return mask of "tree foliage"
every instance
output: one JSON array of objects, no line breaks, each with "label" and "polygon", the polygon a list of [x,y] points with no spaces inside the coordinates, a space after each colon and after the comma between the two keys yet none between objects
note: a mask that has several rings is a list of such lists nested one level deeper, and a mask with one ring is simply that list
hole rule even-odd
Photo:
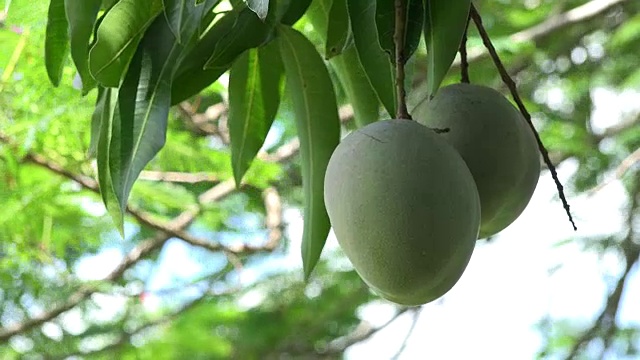
[{"label": "tree foliage", "polygon": [[[327,0],[197,1],[156,0],[5,2],[5,17],[0,16],[0,318],[0,352],[11,358],[214,358],[341,357],[346,348],[377,332],[357,315],[359,308],[375,299],[337,250],[323,249],[330,229],[322,198],[323,171],[341,133],[396,114],[395,60],[390,1]],[[603,353],[633,356],[640,347],[640,329],[615,325],[624,283],[640,254],[639,210],[640,114],[622,111],[616,124],[604,129],[593,128],[594,92],[599,87],[619,92],[640,87],[637,50],[640,39],[640,3],[631,0],[503,1],[474,1],[507,72],[511,75],[554,164],[575,161],[579,168],[565,186],[569,194],[587,193],[613,175],[623,182],[628,201],[625,231],[602,237],[570,239],[590,251],[617,254],[625,266],[613,282],[601,315],[587,326],[562,319],[541,319],[540,332],[547,335],[538,357],[589,357],[590,343],[604,342]],[[455,8],[436,1],[412,1],[406,20],[406,82],[410,107],[443,85],[460,81],[460,69],[468,70],[471,81],[510,94],[474,26],[465,34],[467,63],[455,56],[466,26],[468,8],[464,0]],[[287,223],[288,215],[297,208],[304,214],[302,245]],[[196,267],[181,278],[162,279],[161,268]],[[290,268],[292,248],[299,259],[299,245],[307,283],[297,267]],[[176,249],[186,252],[187,261],[176,256]],[[105,254],[113,254],[110,263],[102,264]],[[397,315],[414,309],[397,308]]]}]

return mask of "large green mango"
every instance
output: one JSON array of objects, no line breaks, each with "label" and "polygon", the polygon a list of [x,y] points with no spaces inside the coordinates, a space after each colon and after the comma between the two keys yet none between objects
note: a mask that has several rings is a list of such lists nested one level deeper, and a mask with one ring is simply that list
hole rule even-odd
[{"label": "large green mango", "polygon": [[537,144],[534,136],[521,114],[502,94],[491,88],[479,85],[460,83],[441,88],[432,100],[425,99],[417,105],[412,113],[415,120],[429,127],[450,129],[443,136],[460,154],[471,171],[477,186],[481,202],[482,216],[479,238],[485,238],[500,232],[518,218],[529,202],[538,182],[540,171],[540,161]]},{"label": "large green mango", "polygon": [[435,300],[450,290],[460,278],[470,260],[478,233],[480,218],[480,203],[476,187],[471,174],[460,155],[435,132],[411,120],[396,119],[375,122],[356,130],[343,139],[332,155],[326,171],[324,197],[328,214],[339,244],[365,283],[385,299],[404,305],[419,305]]}]

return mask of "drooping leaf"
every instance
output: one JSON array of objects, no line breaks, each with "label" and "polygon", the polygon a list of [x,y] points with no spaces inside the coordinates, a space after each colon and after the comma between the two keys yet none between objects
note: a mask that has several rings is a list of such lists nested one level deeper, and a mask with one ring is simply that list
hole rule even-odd
[{"label": "drooping leaf", "polygon": [[235,59],[246,50],[263,44],[271,34],[270,27],[259,19],[250,9],[245,8],[241,10],[234,10],[227,13],[215,23],[209,31],[205,33],[198,43],[182,56],[173,82],[172,95],[172,106],[198,93],[218,79],[224,72],[228,70]]},{"label": "drooping leaf", "polygon": [[372,86],[379,98],[381,102],[391,117],[395,117],[396,107],[396,97],[394,69],[389,56],[380,46],[376,24],[376,1],[348,0],[348,6],[355,46],[357,50],[359,59]]},{"label": "drooping leaf", "polygon": [[329,159],[340,138],[340,125],[335,94],[332,82],[324,62],[312,43],[301,33],[289,27],[280,26],[277,39],[280,48],[287,81],[287,93],[292,101],[300,144],[303,184],[305,197],[304,226],[302,244],[302,255],[305,278],[308,279],[319,259],[330,229],[330,224],[324,202],[324,176]]},{"label": "drooping leaf", "polygon": [[305,13],[311,4],[313,0],[289,0],[290,2],[289,6],[287,10],[282,17],[281,23],[287,25],[292,25],[296,23]]},{"label": "drooping leaf", "polygon": [[269,0],[244,0],[247,5],[259,18],[263,20],[267,17],[269,9]]},{"label": "drooping leaf", "polygon": [[335,56],[341,54],[344,49],[347,46],[350,34],[350,26],[349,15],[347,7],[347,0],[333,0],[330,8],[326,33],[325,50],[325,58],[330,59]]},{"label": "drooping leaf", "polygon": [[186,44],[195,33],[199,26],[205,12],[210,11],[220,0],[208,0],[197,4],[191,0],[163,0],[164,8],[164,14],[167,18],[167,22],[177,40],[181,44]]},{"label": "drooping leaf", "polygon": [[89,68],[92,75],[102,86],[113,87],[118,87],[145,31],[162,11],[163,5],[161,0],[119,0],[104,17],[98,28],[96,35],[96,40],[89,52]]},{"label": "drooping leaf", "polygon": [[283,76],[283,67],[278,46],[275,42],[271,43],[263,47],[251,49],[242,54],[233,64],[230,71],[229,88],[229,114],[228,123],[231,142],[232,163],[236,186],[240,186],[242,179],[264,142],[276,115],[280,101],[281,84]]},{"label": "drooping leaf", "polygon": [[113,135],[114,118],[117,114],[118,110],[118,89],[106,88],[104,90],[102,111],[96,115],[100,118],[95,121],[100,124],[99,137],[97,145],[97,158],[98,180],[101,195],[107,211],[120,233],[124,236],[124,229],[123,218],[119,203],[114,186],[110,169],[111,142]]},{"label": "drooping leaf", "polygon": [[64,0],[51,0],[49,5],[46,29],[45,46],[45,63],[48,77],[52,84],[57,87],[61,80],[63,69],[68,53],[68,24],[65,13]]},{"label": "drooping leaf", "polygon": [[358,128],[379,120],[380,114],[380,102],[366,75],[359,59],[355,48],[351,47],[343,52],[342,54],[333,58],[331,64],[334,68],[344,88],[349,102],[353,107],[355,122]]},{"label": "drooping leaf", "polygon": [[71,54],[72,58],[82,82],[82,94],[85,95],[95,86],[96,82],[89,70],[88,64],[89,42],[94,29],[95,22],[102,3],[102,0],[64,0],[66,14],[69,24],[69,35]]},{"label": "drooping leaf", "polygon": [[[424,8],[423,3],[424,0],[408,0],[406,8],[404,45],[403,52],[405,63],[413,54],[419,44],[423,29]],[[376,5],[376,24],[380,45],[389,55],[395,64],[395,43],[394,39],[395,27],[395,6],[394,1],[382,0],[377,0]]]},{"label": "drooping leaf", "polygon": [[99,86],[95,105],[91,120],[91,134],[90,143],[87,156],[91,157],[95,156],[97,152],[101,131],[103,125],[102,122],[104,117],[105,111],[105,106],[109,106],[110,96],[111,93],[106,88]]},{"label": "drooping leaf", "polygon": [[[372,87],[359,59],[356,48],[351,46],[339,55],[332,58],[329,62],[336,72],[337,76],[345,91],[348,101],[352,105],[354,112],[354,116],[357,127],[361,127],[367,124],[378,120],[380,115],[380,102],[377,95]],[[326,34],[331,10],[331,4],[333,0],[318,0],[311,5],[307,13],[307,17],[316,30],[321,34]]]},{"label": "drooping leaf", "polygon": [[246,20],[241,22],[240,17],[232,29],[232,31],[218,41],[213,52],[203,67],[206,69],[213,69],[222,67],[226,70],[240,54],[249,49],[257,47],[265,42],[271,34],[271,29],[263,22],[251,11],[247,11],[245,17],[241,12],[240,16]]},{"label": "drooping leaf", "polygon": [[[109,149],[109,170],[113,187],[120,207],[121,215],[125,212],[127,202],[132,188],[140,173],[162,148],[165,142],[168,117],[171,100],[171,84],[177,62],[183,47],[173,35],[165,17],[159,17],[149,28],[131,62],[119,91],[118,112],[113,118],[112,133]],[[189,7],[186,11],[195,11],[194,7]]]},{"label": "drooping leaf", "polygon": [[425,40],[427,48],[427,80],[428,96],[434,96],[455,58],[458,50],[465,30],[470,9],[471,0],[462,0],[453,2],[442,0],[431,0],[425,2],[424,31]]}]

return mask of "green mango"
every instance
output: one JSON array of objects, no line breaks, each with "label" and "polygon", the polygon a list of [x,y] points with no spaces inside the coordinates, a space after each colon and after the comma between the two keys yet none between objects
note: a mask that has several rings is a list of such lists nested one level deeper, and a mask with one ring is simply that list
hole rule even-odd
[{"label": "green mango", "polygon": [[527,206],[537,185],[541,168],[537,143],[532,131],[519,111],[499,92],[489,87],[472,84],[460,83],[441,88],[430,101],[427,97],[415,107],[412,113],[413,118],[427,127],[450,129],[441,136],[460,153],[474,177],[480,197],[482,212],[479,239],[485,238],[496,234],[504,229],[517,219]]},{"label": "green mango", "polygon": [[452,288],[462,275],[472,255],[480,224],[480,200],[471,173],[458,153],[438,134],[414,121],[401,119],[376,121],[351,133],[344,138],[332,154],[325,176],[324,198],[326,207],[337,241],[357,272],[366,284],[382,297],[398,304],[414,306],[430,302],[442,296]]}]

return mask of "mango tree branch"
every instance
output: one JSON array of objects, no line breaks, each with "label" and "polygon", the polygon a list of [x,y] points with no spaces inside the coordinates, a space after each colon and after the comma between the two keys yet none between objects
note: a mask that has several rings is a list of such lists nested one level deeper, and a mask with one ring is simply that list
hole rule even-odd
[{"label": "mango tree branch", "polygon": [[[125,271],[133,266],[142,259],[159,249],[172,237],[177,237],[192,245],[203,247],[212,251],[222,251],[228,254],[243,254],[262,251],[269,251],[278,244],[274,241],[269,241],[264,247],[258,247],[245,245],[230,247],[195,237],[184,230],[200,215],[202,206],[192,206],[180,214],[168,223],[160,223],[152,219],[150,215],[128,207],[127,211],[143,224],[158,230],[154,236],[143,241],[128,253],[113,271],[102,280],[105,281],[113,281],[121,278]],[[45,312],[20,323],[0,329],[0,343],[8,341],[11,337],[28,331],[50,320],[75,307],[98,290],[95,286],[83,285],[64,301]],[[24,159],[48,169],[57,174],[76,182],[86,189],[95,192],[100,192],[96,181],[91,178],[74,173],[38,154],[28,153]],[[200,205],[219,201],[236,190],[235,183],[231,178],[218,184],[199,196]],[[11,146],[15,144],[7,135],[0,133],[0,141]],[[272,161],[285,161],[291,158],[297,152],[297,148],[289,157],[273,157]]]}]

